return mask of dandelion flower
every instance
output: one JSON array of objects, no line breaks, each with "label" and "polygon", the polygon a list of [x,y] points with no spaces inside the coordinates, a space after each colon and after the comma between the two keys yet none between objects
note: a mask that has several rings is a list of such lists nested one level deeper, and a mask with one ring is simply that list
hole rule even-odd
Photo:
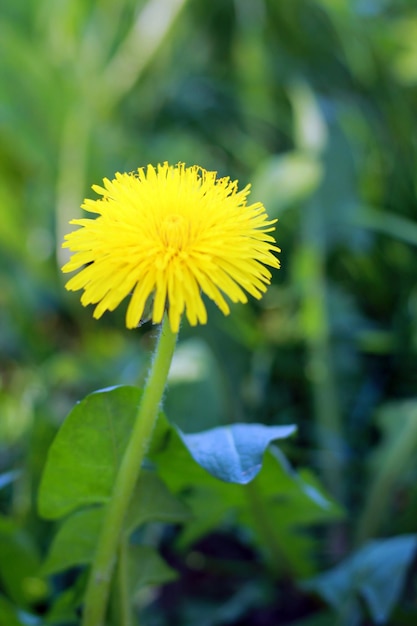
[{"label": "dandelion flower", "polygon": [[213,300],[226,316],[230,311],[228,301],[246,303],[248,293],[257,299],[261,298],[271,280],[271,273],[267,267],[279,268],[279,262],[274,253],[281,252],[270,233],[276,220],[269,220],[262,203],[247,204],[250,185],[239,191],[237,182],[227,177],[217,178],[216,173],[197,166],[187,167],[182,162],[174,166],[164,163],[155,167],[149,165],[132,173],[117,173],[113,180],[103,179],[103,187],[94,185],[93,190],[101,197],[86,200],[82,206],[88,212],[97,214],[96,218],[73,219],[70,223],[81,227],[66,235],[64,245],[74,253],[63,268],[63,272],[81,270],[67,282],[66,289],[73,291],[84,289],[81,299],[83,305],[95,304],[94,317],[99,319],[106,310],[114,310],[126,296],[131,295],[126,315],[126,326],[133,329],[140,323],[147,301],[153,297],[151,318],[154,323],[161,322],[166,309],[172,331],[177,333],[183,312],[191,325],[206,324],[207,314],[202,294]]}]

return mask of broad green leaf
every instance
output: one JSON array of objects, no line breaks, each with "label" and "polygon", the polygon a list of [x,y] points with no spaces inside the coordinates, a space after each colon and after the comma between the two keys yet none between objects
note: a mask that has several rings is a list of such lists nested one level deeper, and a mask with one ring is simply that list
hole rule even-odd
[{"label": "broad green leaf", "polygon": [[191,485],[215,485],[218,481],[204,469],[194,460],[177,430],[169,425],[166,419],[160,418],[158,421],[150,448],[148,457],[156,464],[158,474],[168,486],[170,490],[176,493]]},{"label": "broad green leaf", "polygon": [[[100,506],[76,512],[64,520],[53,541],[48,555],[43,565],[43,573],[47,575],[79,565],[83,565],[91,562],[93,557],[103,517],[104,508]],[[152,472],[144,470],[139,479],[128,510],[124,527],[128,534],[142,524],[153,521],[160,521],[168,523],[176,523],[186,521],[190,516],[190,510],[174,496],[169,491],[162,481]]]},{"label": "broad green leaf", "polygon": [[168,523],[178,523],[183,522],[189,519],[191,515],[190,510],[176,497],[171,493],[161,479],[154,472],[142,470],[130,504],[126,519],[125,527],[128,533],[132,532],[136,528],[141,525],[148,522],[157,521]]},{"label": "broad green leaf", "polygon": [[303,468],[297,471],[292,468],[282,451],[273,444],[268,451],[264,458],[263,471],[255,478],[254,485],[262,495],[262,500],[276,504],[277,508],[281,510],[280,517],[285,519],[288,526],[304,526],[331,521],[343,517],[343,511],[324,491],[318,479],[310,470]]},{"label": "broad green leaf", "polygon": [[103,507],[97,507],[74,513],[63,522],[53,540],[50,550],[42,568],[43,574],[48,575],[68,569],[75,566],[88,564],[92,561],[102,520],[103,512]]},{"label": "broad green leaf", "polygon": [[195,461],[212,475],[220,480],[241,484],[245,484],[254,479],[261,469],[263,456],[268,446],[272,441],[288,437],[294,433],[296,429],[295,425],[283,426],[267,426],[260,424],[233,424],[228,426],[220,427],[199,433],[191,434],[180,433],[182,439]]},{"label": "broad green leaf", "polygon": [[[65,521],[56,535],[49,554],[43,566],[44,574],[56,573],[77,565],[85,565],[92,561],[103,512],[102,507],[91,509],[75,513]],[[148,546],[129,546],[129,552],[130,566],[132,570],[132,580],[136,588],[146,584],[157,584],[171,580],[175,577],[175,573],[162,559],[154,549]]]},{"label": "broad green leaf", "polygon": [[157,467],[159,475],[174,493],[185,492],[184,499],[192,513],[192,518],[185,526],[179,544],[188,545],[217,526],[223,519],[226,513],[243,504],[244,500],[241,485],[229,483],[219,480],[210,474],[194,460],[177,430],[169,426],[164,418],[159,420],[151,448],[151,457]]},{"label": "broad green leaf", "polygon": [[61,517],[82,506],[105,503],[110,496],[120,461],[131,431],[140,399],[140,390],[134,387],[123,386],[93,393],[75,406],[66,419],[50,447],[40,487],[38,503],[40,515],[45,518],[54,519]]},{"label": "broad green leaf", "polygon": [[377,623],[385,623],[389,618],[403,588],[408,567],[413,559],[417,548],[417,535],[405,535],[383,540],[378,540],[370,542],[335,568],[303,584],[305,589],[317,592],[331,605],[337,610],[341,608],[357,607],[359,596],[365,601],[373,620]]},{"label": "broad green leaf", "polygon": [[129,547],[129,552],[128,559],[130,574],[130,578],[132,586],[132,593],[134,593],[143,586],[152,585],[160,585],[175,580],[178,576],[177,572],[173,569],[163,560],[155,549],[147,545],[134,545]]},{"label": "broad green leaf", "polygon": [[239,520],[254,531],[258,546],[265,554],[267,559],[271,559],[270,548],[265,541],[265,528],[269,528],[283,563],[297,576],[307,576],[313,574],[315,570],[314,554],[316,542],[312,535],[307,532],[308,528],[313,525],[333,522],[343,517],[343,511],[324,494],[316,479],[310,472],[303,470],[296,472],[289,467],[288,463],[281,453],[273,447],[265,455],[263,470],[248,487],[245,507],[239,511]]},{"label": "broad green leaf", "polygon": [[[312,555],[315,548],[315,540],[305,531],[313,524],[328,523],[343,518],[343,511],[325,495],[316,478],[308,471],[302,470],[298,473],[294,471],[281,453],[272,445],[264,456],[262,469],[250,484],[242,485],[225,482],[213,479],[209,482],[205,480],[201,483],[190,474],[187,485],[193,488],[183,497],[193,513],[193,517],[184,527],[178,544],[183,547],[191,544],[226,521],[234,523],[238,520],[252,532],[254,544],[270,558],[268,552],[270,547],[265,541],[265,528],[268,528],[283,559],[296,575],[308,576],[314,572],[314,562]],[[186,489],[186,480],[184,479],[181,489]]]},{"label": "broad green leaf", "polygon": [[186,502],[193,514],[192,519],[184,525],[181,534],[177,543],[180,548],[184,548],[191,545],[207,534],[218,528],[227,521],[234,522],[238,511],[245,506],[245,498],[242,486],[229,483],[221,483],[217,480],[219,489],[213,488],[198,487],[193,489],[185,497]]},{"label": "broad green leaf", "polygon": [[[282,554],[289,561],[294,572],[300,575],[308,575],[314,571],[312,556],[315,545],[310,536],[297,534],[298,529],[307,527],[312,524],[327,523],[341,518],[344,513],[323,492],[315,477],[305,470],[298,474],[293,471],[283,455],[273,445],[264,455],[262,468],[254,479],[253,486],[257,491],[266,518],[276,534],[276,542],[282,546]],[[233,523],[237,519],[254,531],[255,542],[263,549],[267,550],[259,531],[258,519],[254,518],[254,510],[245,485],[218,480],[195,461],[186,447],[184,438],[197,439],[196,435],[179,435],[173,428],[163,430],[163,420],[160,420],[160,434],[157,452],[152,455],[160,474],[174,492],[185,491],[184,499],[194,515],[185,525],[179,541],[180,546],[189,545],[227,520]],[[215,469],[221,476],[223,459],[217,460],[216,443],[221,450],[221,434],[219,438],[209,438],[209,446],[201,448],[210,465],[210,452],[214,447],[213,458],[218,464]],[[227,432],[227,428],[209,431],[211,437],[219,431]],[[263,434],[268,435],[268,428]]]}]

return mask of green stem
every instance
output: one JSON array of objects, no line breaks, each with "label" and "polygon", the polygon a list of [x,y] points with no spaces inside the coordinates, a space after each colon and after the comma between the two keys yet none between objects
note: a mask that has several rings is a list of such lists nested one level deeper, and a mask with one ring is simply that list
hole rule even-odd
[{"label": "green stem", "polygon": [[120,541],[118,556],[116,582],[117,619],[116,623],[120,626],[133,626],[132,615],[132,610],[129,592],[130,587],[129,584],[128,561],[128,537],[124,534]]},{"label": "green stem", "polygon": [[124,520],[133,490],[139,476],[142,462],[147,451],[161,401],[174,351],[177,335],[171,331],[167,317],[164,318],[149,377],[147,381],[131,436],[119,468],[114,487],[112,497],[107,506],[87,587],[82,626],[105,626],[105,620],[109,591]]}]

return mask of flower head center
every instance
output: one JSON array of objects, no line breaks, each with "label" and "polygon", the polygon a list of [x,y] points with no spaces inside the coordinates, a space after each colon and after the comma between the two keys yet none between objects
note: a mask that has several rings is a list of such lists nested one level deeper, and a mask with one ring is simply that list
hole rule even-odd
[{"label": "flower head center", "polygon": [[170,214],[163,219],[160,225],[160,234],[163,245],[169,248],[179,250],[183,249],[187,239],[187,223],[184,217],[178,214]]}]

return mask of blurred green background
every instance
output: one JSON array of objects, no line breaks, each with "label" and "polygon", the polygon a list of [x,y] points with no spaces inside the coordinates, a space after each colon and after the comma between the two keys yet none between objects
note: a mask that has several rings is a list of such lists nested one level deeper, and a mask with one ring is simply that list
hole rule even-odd
[{"label": "blurred green background", "polygon": [[155,331],[146,323],[138,332],[124,330],[124,307],[96,322],[80,304],[78,294],[67,294],[59,268],[65,260],[61,242],[84,197],[94,195],[89,186],[115,173],[162,161],[194,163],[253,185],[251,199],[263,201],[270,216],[279,218],[276,234],[283,265],[262,301],[234,307],[229,319],[209,306],[209,325],[191,330],[185,322],[166,401],[167,414],[187,432],[235,421],[258,421],[267,424],[297,423],[299,431],[287,452],[294,466],[310,466],[347,513],[342,529],[322,543],[320,569],[332,565],[367,539],[415,532],[417,516],[417,340],[416,205],[417,10],[414,0],[73,0],[1,0],[0,13],[0,371],[0,513],[31,535],[41,552],[48,546],[49,530],[36,516],[35,496],[48,445],[72,404],[89,392],[109,385],[141,382]]}]

